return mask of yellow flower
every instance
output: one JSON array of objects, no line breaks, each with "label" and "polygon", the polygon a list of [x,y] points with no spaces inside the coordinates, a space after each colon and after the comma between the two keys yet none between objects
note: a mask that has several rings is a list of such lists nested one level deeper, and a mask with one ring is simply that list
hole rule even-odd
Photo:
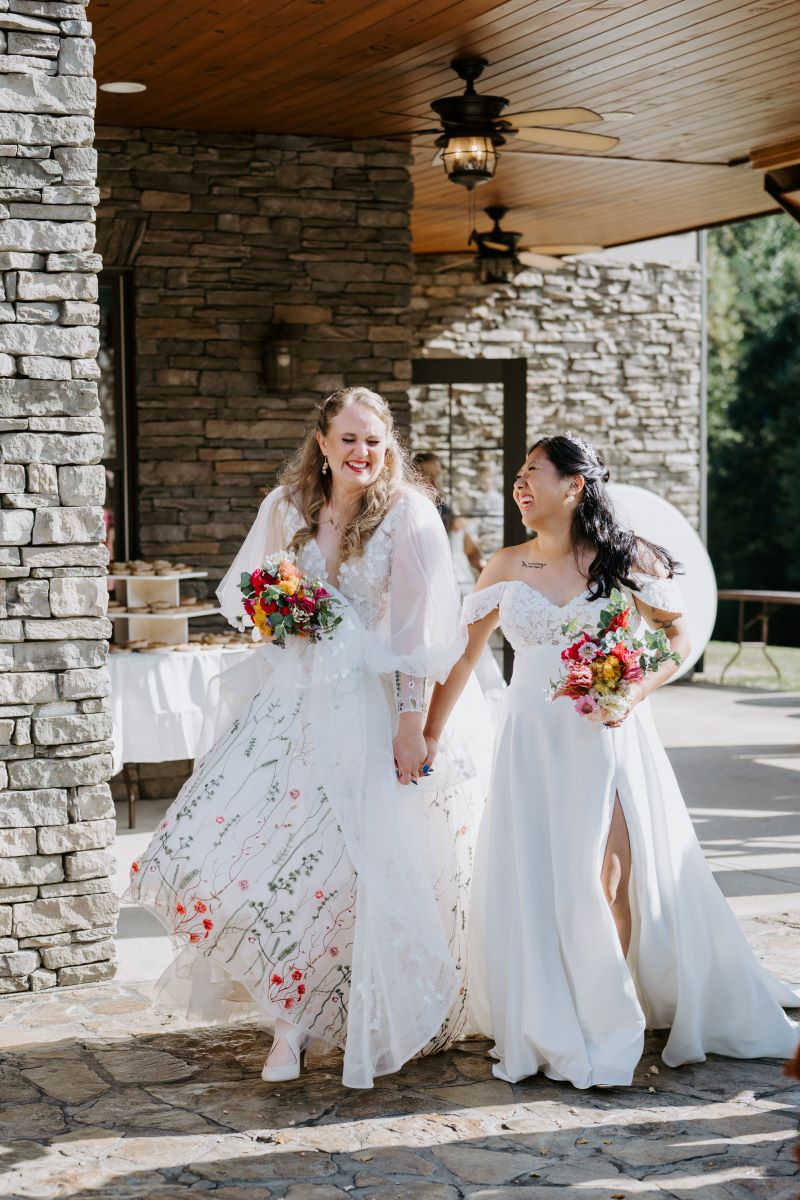
[{"label": "yellow flower", "polygon": [[296,575],[290,579],[282,580],[278,585],[279,589],[286,594],[293,594],[296,590],[299,579]]}]

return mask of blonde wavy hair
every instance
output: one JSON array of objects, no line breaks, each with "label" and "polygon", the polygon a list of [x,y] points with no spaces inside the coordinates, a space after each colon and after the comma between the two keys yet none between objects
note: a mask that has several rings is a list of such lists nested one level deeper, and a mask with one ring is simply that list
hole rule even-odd
[{"label": "blonde wavy hair", "polygon": [[324,458],[317,439],[317,433],[328,436],[333,419],[346,408],[358,403],[380,418],[386,428],[387,442],[384,466],[377,479],[365,488],[356,511],[342,532],[340,544],[340,561],[362,555],[367,543],[392,506],[400,490],[405,486],[419,488],[418,478],[395,434],[393,417],[387,403],[379,394],[364,387],[348,387],[333,392],[319,405],[317,420],[299,449],[281,473],[279,484],[284,487],[306,522],[294,535],[289,548],[296,552],[317,534],[320,510],[330,499],[332,485],[330,473],[323,474]]}]

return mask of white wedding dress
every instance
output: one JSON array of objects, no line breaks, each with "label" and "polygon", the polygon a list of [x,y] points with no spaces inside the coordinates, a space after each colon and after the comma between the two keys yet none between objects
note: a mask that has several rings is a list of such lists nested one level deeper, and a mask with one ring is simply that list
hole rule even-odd
[{"label": "white wedding dress", "polygon": [[[210,744],[133,869],[129,897],[152,910],[174,936],[177,955],[162,984],[167,997],[179,997],[193,1015],[210,1021],[259,1014],[269,1023],[288,1019],[324,1045],[344,1047],[344,1083],[369,1088],[375,1076],[395,1070],[420,1050],[442,1049],[463,1031],[466,1018],[466,909],[473,855],[491,748],[488,721],[477,684],[465,699],[447,752],[430,780],[403,787],[395,779],[392,748],[398,694],[413,708],[424,678],[444,679],[464,648],[466,635],[445,532],[436,509],[423,495],[405,489],[367,544],[363,556],[343,562],[336,595],[344,618],[331,637],[313,645],[290,638],[285,648],[264,645],[220,677],[220,687],[209,700]],[[240,574],[260,566],[267,555],[285,548],[304,520],[281,488],[263,501],[258,517],[218,592],[222,610],[231,621],[241,614]],[[327,565],[315,540],[309,541],[297,557],[304,572],[324,580]],[[480,746],[485,746],[484,780],[480,780]]]},{"label": "white wedding dress", "polygon": [[[547,701],[547,686],[561,674],[562,624],[574,617],[594,629],[604,602],[582,595],[560,608],[523,581],[497,583],[466,599],[467,621],[476,621],[498,608],[501,627],[515,650],[515,665],[497,730],[490,794],[479,837],[471,903],[470,956],[472,1024],[495,1041],[495,1076],[513,1082],[540,1072],[579,1087],[629,1084],[642,1052],[644,1028],[671,1029],[662,1057],[669,1066],[703,1060],[708,1051],[735,1057],[790,1057],[797,1045],[797,1028],[781,1008],[800,1006],[800,995],[771,976],[756,959],[706,863],[646,700],[614,730],[578,715],[569,700]],[[633,937],[626,962],[599,878],[616,793],[620,798],[631,842]],[[673,581],[641,577],[639,596],[653,607],[672,612],[683,611],[679,590]]]}]

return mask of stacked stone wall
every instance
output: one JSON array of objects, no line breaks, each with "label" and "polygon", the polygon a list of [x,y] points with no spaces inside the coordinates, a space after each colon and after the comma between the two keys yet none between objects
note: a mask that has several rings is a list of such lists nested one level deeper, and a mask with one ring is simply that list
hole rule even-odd
[{"label": "stacked stone wall", "polygon": [[[507,284],[478,284],[471,269],[443,271],[448,259],[421,255],[416,262],[413,302],[414,357],[523,357],[528,363],[528,438],[571,428],[594,441],[610,465],[615,481],[643,486],[674,503],[696,527],[699,521],[701,412],[700,393],[701,347],[701,283],[699,267],[652,264],[621,264],[585,259],[554,272],[526,271]],[[416,446],[446,442],[447,407],[426,405],[428,392],[416,388],[412,393],[412,427]],[[469,408],[469,436],[473,445],[497,440],[499,389],[486,389],[483,410],[473,394]],[[473,496],[463,497],[464,508],[480,505],[479,480],[472,473]],[[459,484],[470,492],[470,473],[462,471]]]},{"label": "stacked stone wall", "polygon": [[[408,425],[407,388],[410,372],[408,312],[412,274],[409,225],[411,196],[407,149],[396,144],[366,144],[328,149],[309,138],[99,127],[97,132],[102,200],[97,230],[106,266],[131,267],[135,289],[140,549],[142,556],[178,557],[221,574],[239,545],[262,495],[309,425],[314,404],[343,383],[377,387],[390,401],[401,425]],[[300,367],[297,385],[289,394],[270,393],[262,375],[262,350],[270,325],[285,323]]]},{"label": "stacked stone wall", "polygon": [[111,889],[107,848],[113,840],[114,820],[109,788],[111,723],[108,708],[106,589],[105,582],[103,441],[96,386],[98,256],[93,252],[95,187],[93,46],[83,4],[38,0],[6,0],[0,13],[0,995],[106,978],[113,971],[111,939],[118,905]]}]

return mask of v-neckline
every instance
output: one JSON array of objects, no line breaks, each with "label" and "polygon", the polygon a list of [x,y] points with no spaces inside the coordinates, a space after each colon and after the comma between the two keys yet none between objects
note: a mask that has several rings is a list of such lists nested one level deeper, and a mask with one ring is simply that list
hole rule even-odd
[{"label": "v-neckline", "polygon": [[588,587],[581,592],[576,594],[564,604],[558,604],[541,591],[523,580],[517,579],[506,581],[507,582],[519,585],[536,595],[552,608],[560,611],[569,608],[572,604],[581,599],[592,599],[589,595]]},{"label": "v-neckline", "polygon": [[310,540],[313,544],[319,560],[323,567],[325,572],[324,579],[332,586],[338,589],[340,588],[340,574],[343,563],[339,563],[339,570],[334,577],[331,571],[326,557],[316,537],[312,537]]}]

